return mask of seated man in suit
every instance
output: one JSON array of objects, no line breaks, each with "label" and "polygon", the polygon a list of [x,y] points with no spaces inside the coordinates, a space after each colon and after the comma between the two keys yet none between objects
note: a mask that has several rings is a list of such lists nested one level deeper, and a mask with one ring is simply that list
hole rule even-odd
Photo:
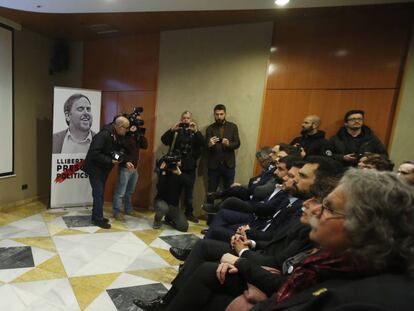
[{"label": "seated man in suit", "polygon": [[[239,258],[247,258],[254,263],[267,266],[279,266],[281,262],[306,248],[307,243],[290,243],[293,247],[288,247],[283,243],[286,233],[281,236],[275,236],[273,240],[257,244],[258,247],[250,251],[244,251],[239,254],[235,251],[233,246],[228,243],[220,241],[205,239],[197,242],[191,252],[184,264],[182,269],[173,282],[173,286],[165,298],[153,303],[150,302],[151,307],[155,304],[165,304],[169,297],[175,296],[181,289],[197,269],[201,265],[206,262],[214,262],[217,268],[217,263],[225,253],[230,253],[241,256]],[[306,189],[307,195],[303,194],[304,197],[311,195],[309,190],[312,183],[316,180],[322,180],[328,176],[336,175],[336,170],[332,165],[331,158],[315,157],[314,162],[319,160],[319,163],[308,163],[300,170],[298,183],[302,189]],[[145,310],[146,302],[136,301],[139,306]]]},{"label": "seated man in suit", "polygon": [[[205,262],[198,266],[182,285],[174,284],[167,297],[169,301],[163,310],[224,310],[235,295],[241,295],[247,288],[247,282],[255,286],[266,294],[272,296],[253,307],[252,311],[291,310],[355,310],[395,310],[406,311],[411,310],[414,303],[414,207],[414,189],[399,179],[394,173],[351,169],[345,173],[340,183],[323,201],[318,210],[315,209],[309,221],[311,226],[310,238],[321,247],[298,256],[294,256],[284,263],[281,270],[271,272],[243,256],[239,257],[230,253],[223,255],[218,266],[216,262]],[[144,305],[143,310],[150,310]]]}]

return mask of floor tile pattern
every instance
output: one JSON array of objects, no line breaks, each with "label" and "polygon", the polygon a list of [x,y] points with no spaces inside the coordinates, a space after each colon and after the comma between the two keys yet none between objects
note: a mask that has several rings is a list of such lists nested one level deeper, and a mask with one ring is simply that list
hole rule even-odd
[{"label": "floor tile pattern", "polygon": [[168,250],[171,246],[180,247],[190,247],[200,238],[200,230],[205,227],[205,222],[190,225],[188,233],[179,232],[164,223],[161,229],[152,230],[153,213],[149,211],[139,211],[132,216],[126,215],[122,222],[109,217],[112,215],[109,204],[105,206],[105,216],[109,218],[112,226],[109,231],[92,225],[90,219],[91,212],[89,208],[72,208],[48,210],[43,202],[32,202],[22,206],[10,208],[0,208],[0,310],[16,311],[25,310],[37,310],[48,311],[52,310],[125,311],[140,310],[131,301],[137,297],[151,298],[166,292],[177,272],[180,262],[171,255]]}]

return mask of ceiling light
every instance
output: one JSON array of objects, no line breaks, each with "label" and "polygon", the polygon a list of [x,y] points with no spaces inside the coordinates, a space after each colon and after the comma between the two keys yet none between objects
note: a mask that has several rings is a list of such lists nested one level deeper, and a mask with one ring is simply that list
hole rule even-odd
[{"label": "ceiling light", "polygon": [[275,3],[275,4],[279,6],[283,6],[289,3],[290,0],[276,0]]}]

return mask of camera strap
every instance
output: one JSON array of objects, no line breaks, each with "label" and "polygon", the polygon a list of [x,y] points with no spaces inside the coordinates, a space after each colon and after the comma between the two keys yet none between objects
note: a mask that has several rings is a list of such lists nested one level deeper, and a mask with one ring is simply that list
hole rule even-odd
[{"label": "camera strap", "polygon": [[172,143],[169,148],[168,153],[171,153],[174,149],[178,133],[176,130],[174,133],[174,135]]}]

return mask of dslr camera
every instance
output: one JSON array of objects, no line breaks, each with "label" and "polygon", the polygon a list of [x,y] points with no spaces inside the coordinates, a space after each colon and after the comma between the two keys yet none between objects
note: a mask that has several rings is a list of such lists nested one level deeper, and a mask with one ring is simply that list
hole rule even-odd
[{"label": "dslr camera", "polygon": [[112,160],[118,161],[119,162],[123,162],[125,155],[125,153],[123,149],[119,150],[115,150],[111,152],[111,156]]},{"label": "dslr camera", "polygon": [[170,171],[172,171],[176,169],[179,161],[181,161],[181,157],[179,154],[173,153],[168,153],[160,158],[159,163],[160,164],[164,161],[166,165],[165,170]]}]

